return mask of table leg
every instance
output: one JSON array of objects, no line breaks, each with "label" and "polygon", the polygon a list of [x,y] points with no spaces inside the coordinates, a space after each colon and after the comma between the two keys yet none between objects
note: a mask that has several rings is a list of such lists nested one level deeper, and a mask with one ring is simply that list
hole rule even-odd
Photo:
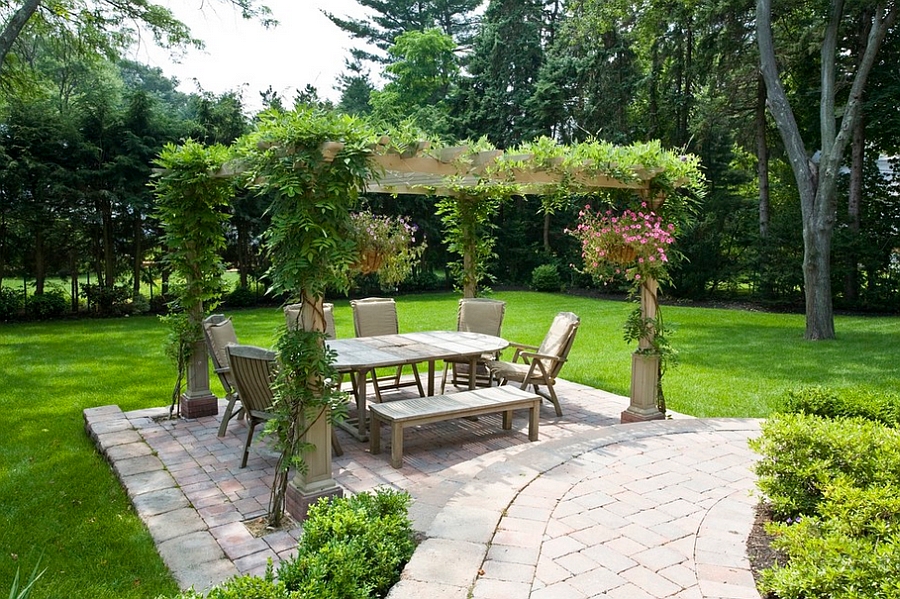
[{"label": "table leg", "polygon": [[428,373],[427,392],[427,396],[431,397],[435,395],[435,382],[435,360],[428,360]]},{"label": "table leg", "polygon": [[472,356],[469,360],[469,390],[474,390],[476,387],[476,376],[477,362],[478,356]]},{"label": "table leg", "polygon": [[367,370],[360,370],[354,373],[357,378],[357,397],[356,397],[358,421],[357,426],[357,437],[360,441],[364,441],[368,439],[367,430],[367,413],[366,398]]}]

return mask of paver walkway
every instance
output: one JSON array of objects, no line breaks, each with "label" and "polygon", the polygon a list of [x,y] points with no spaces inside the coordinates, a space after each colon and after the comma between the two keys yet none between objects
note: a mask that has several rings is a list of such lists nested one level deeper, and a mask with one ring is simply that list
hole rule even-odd
[{"label": "paver walkway", "polygon": [[[525,412],[515,417],[513,432],[501,430],[499,415],[427,425],[407,432],[403,469],[391,469],[387,453],[372,456],[365,445],[338,431],[346,454],[334,459],[335,479],[348,493],[386,485],[407,491],[415,498],[410,513],[415,529],[425,536],[390,598],[575,598],[600,597],[758,598],[744,549],[753,519],[753,456],[746,441],[760,432],[758,420],[702,420],[678,417],[665,421],[619,425],[619,414],[628,404],[627,398],[563,381],[557,388],[566,415],[557,419],[549,405],[542,407],[540,441],[528,443]],[[216,437],[218,416],[188,421],[157,421],[166,409],[122,413],[115,405],[85,410],[86,428],[112,465],[156,541],[159,552],[183,588],[205,589],[239,573],[263,574],[268,558],[278,561],[292,555],[300,529],[254,537],[243,522],[265,515],[276,455],[261,440],[254,441],[247,469],[238,468],[246,429],[236,421],[223,438]]]}]

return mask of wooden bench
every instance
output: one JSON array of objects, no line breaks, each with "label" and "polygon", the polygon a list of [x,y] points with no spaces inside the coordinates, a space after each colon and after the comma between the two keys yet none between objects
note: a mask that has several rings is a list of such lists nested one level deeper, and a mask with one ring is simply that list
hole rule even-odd
[{"label": "wooden bench", "polygon": [[453,419],[503,412],[503,429],[508,430],[512,428],[512,411],[518,409],[529,409],[529,441],[536,441],[538,437],[539,417],[541,396],[511,386],[502,386],[463,392],[454,394],[401,400],[369,405],[371,417],[370,446],[373,455],[381,452],[380,433],[381,423],[389,423],[391,427],[391,465],[395,468],[401,468],[403,449],[403,429],[407,427]]}]

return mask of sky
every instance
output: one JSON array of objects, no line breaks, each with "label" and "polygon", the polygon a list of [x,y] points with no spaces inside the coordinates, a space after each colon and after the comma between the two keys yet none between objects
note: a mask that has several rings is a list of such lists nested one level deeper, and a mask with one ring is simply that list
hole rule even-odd
[{"label": "sky", "polygon": [[196,78],[203,90],[217,94],[233,90],[242,90],[245,104],[250,111],[257,111],[261,106],[259,93],[270,86],[290,103],[296,90],[311,84],[317,88],[320,97],[338,101],[340,92],[333,90],[351,48],[363,44],[358,40],[353,40],[319,11],[322,7],[339,16],[363,17],[365,11],[353,0],[261,0],[272,9],[272,17],[281,23],[273,29],[266,29],[256,21],[245,20],[226,1],[214,2],[207,0],[170,0],[159,2],[170,7],[176,16],[190,27],[194,36],[204,40],[205,50],[190,49],[177,63],[167,51],[154,47],[151,42],[140,45],[133,53],[133,59],[162,69],[165,75],[179,79],[179,90],[189,93],[197,91]]}]

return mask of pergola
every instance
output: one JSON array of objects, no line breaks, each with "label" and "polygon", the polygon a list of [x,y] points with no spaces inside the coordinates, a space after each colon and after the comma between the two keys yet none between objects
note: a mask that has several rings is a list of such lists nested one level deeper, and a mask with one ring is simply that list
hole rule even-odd
[{"label": "pergola", "polygon": [[[500,150],[474,151],[467,145],[431,150],[429,142],[410,143],[400,152],[386,135],[370,148],[369,162],[373,175],[367,182],[366,193],[421,194],[452,198],[462,193],[490,193],[491,186],[513,186],[518,194],[551,194],[562,185],[582,191],[616,188],[632,190],[645,199],[650,199],[652,181],[664,168],[636,165],[623,169],[613,164],[601,169],[589,159],[579,161],[558,157],[538,160],[533,154],[508,154]],[[307,437],[318,449],[304,458],[309,470],[292,483],[292,491],[301,496],[288,501],[288,510],[293,506],[305,514],[305,507],[320,497],[335,494],[340,491],[331,477],[330,425],[322,418],[320,430],[310,430]],[[633,356],[630,406],[621,414],[623,423],[663,418],[657,406],[659,357],[646,352],[636,352]],[[189,367],[187,388],[182,400],[185,415],[208,415],[208,411],[201,414],[191,409],[191,405],[217,406],[209,387],[206,346],[199,342],[194,349]],[[642,286],[641,305],[644,317],[654,318],[656,302],[656,281]],[[325,162],[333,161],[345,146],[340,142],[325,142],[319,149]],[[311,311],[303,321],[317,327],[315,315]],[[475,288],[464,288],[465,295],[474,296]],[[651,199],[661,205],[663,197],[658,195]],[[640,345],[645,349],[651,346],[645,338]],[[235,174],[232,170],[225,168],[221,175]],[[619,176],[613,177],[606,173],[614,169]]]}]

